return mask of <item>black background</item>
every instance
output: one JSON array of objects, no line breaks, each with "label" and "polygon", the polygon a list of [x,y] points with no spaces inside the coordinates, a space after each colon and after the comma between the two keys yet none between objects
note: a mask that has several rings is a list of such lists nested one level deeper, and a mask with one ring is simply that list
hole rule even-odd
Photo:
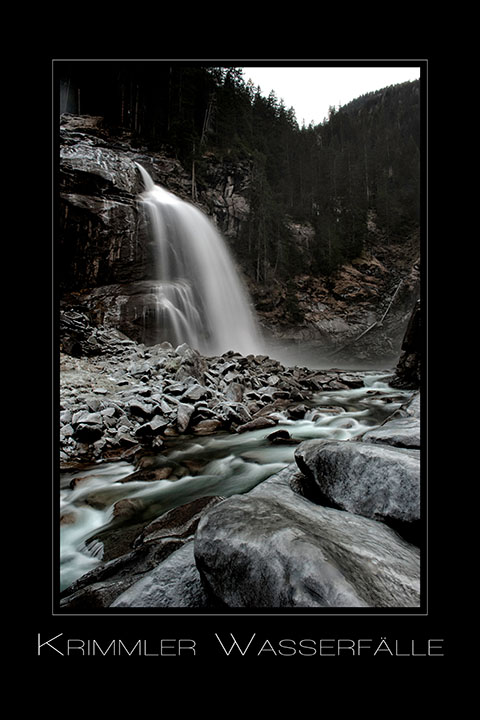
[{"label": "black background", "polygon": [[[55,446],[58,391],[54,249],[55,225],[52,215],[52,185],[50,181],[54,144],[52,131],[51,72],[53,58],[84,57],[84,53],[67,52],[37,56],[41,99],[35,119],[34,145],[40,210],[34,214],[37,244],[31,263],[35,278],[39,280],[37,256],[41,257],[41,283],[45,304],[29,316],[43,333],[30,343],[27,364],[29,398],[33,392],[37,431],[26,447],[18,446],[27,463],[17,462],[29,469],[19,480],[26,488],[23,517],[15,519],[26,544],[13,557],[16,585],[15,618],[12,623],[20,669],[24,661],[32,661],[35,674],[48,667],[53,683],[60,672],[76,677],[79,670],[83,673],[114,667],[120,678],[137,666],[166,678],[166,673],[181,674],[186,667],[193,674],[220,669],[227,673],[239,662],[247,674],[256,666],[268,669],[319,673],[351,667],[354,672],[366,667],[373,672],[406,669],[412,678],[423,677],[427,668],[437,674],[448,662],[458,667],[466,660],[467,648],[471,641],[468,631],[469,608],[462,608],[465,598],[465,578],[459,566],[459,552],[452,551],[461,532],[454,524],[459,521],[447,487],[458,478],[459,470],[454,474],[442,428],[441,401],[436,380],[441,320],[436,302],[440,280],[437,273],[438,249],[431,236],[440,237],[439,228],[445,233],[447,218],[439,215],[435,189],[439,180],[436,163],[438,136],[429,118],[436,117],[440,62],[428,53],[404,52],[397,57],[428,58],[428,83],[423,89],[429,106],[425,126],[428,153],[424,154],[424,219],[423,298],[426,361],[424,365],[422,396],[422,470],[428,514],[427,549],[424,553],[423,590],[426,612],[401,615],[384,612],[373,614],[257,614],[196,615],[165,613],[158,615],[67,615],[54,613],[56,486],[57,459]],[[274,645],[281,638],[302,639],[370,639],[374,649],[384,637],[393,651],[398,640],[402,652],[409,652],[413,640],[415,651],[424,653],[428,639],[443,640],[444,656],[390,656],[388,652],[352,654],[347,652],[330,657],[281,656],[272,652],[254,653],[266,638]],[[139,639],[146,640],[153,653],[160,638],[187,638],[195,640],[197,652],[193,658],[189,652],[179,657],[121,657],[83,656],[77,652],[64,657],[45,646],[38,655],[38,634],[43,642],[61,633],[63,638],[95,639],[103,648],[116,638],[131,646]],[[231,633],[245,646],[255,632],[259,641],[245,657],[225,655],[215,637],[215,632],[228,642]],[[32,138],[32,114],[24,119]],[[282,688],[272,683],[271,692],[281,692]]]}]

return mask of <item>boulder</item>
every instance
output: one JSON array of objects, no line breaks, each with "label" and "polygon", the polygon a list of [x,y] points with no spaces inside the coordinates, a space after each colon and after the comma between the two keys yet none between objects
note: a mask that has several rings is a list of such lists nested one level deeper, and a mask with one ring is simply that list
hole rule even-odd
[{"label": "boulder", "polygon": [[167,427],[169,423],[166,419],[159,415],[155,415],[150,421],[144,424],[137,428],[135,432],[135,437],[147,437],[156,436],[160,434]]},{"label": "boulder", "polygon": [[378,427],[364,433],[362,437],[362,441],[368,443],[378,443],[398,447],[420,449],[420,423],[419,419],[412,417],[400,417],[389,419]]},{"label": "boulder", "polygon": [[75,429],[73,436],[78,442],[83,443],[91,444],[95,442],[101,438],[103,434],[103,429],[101,425],[94,424],[88,423],[79,423]]},{"label": "boulder", "polygon": [[304,477],[305,494],[318,503],[389,523],[398,528],[402,527],[406,532],[416,530],[420,517],[420,450],[409,449],[356,441],[311,440],[302,443],[295,452],[295,460]]},{"label": "boulder", "polygon": [[298,477],[297,467],[292,465],[258,486],[247,495],[233,496],[216,505],[202,516],[195,535],[194,548],[196,563],[206,588],[221,603],[230,608],[281,608],[288,607],[331,608],[354,607],[419,607],[419,550],[405,541],[392,529],[377,521],[332,508],[318,506],[293,491],[290,484]]},{"label": "boulder", "polygon": [[179,403],[177,409],[177,427],[180,432],[185,432],[195,411],[195,407],[193,405],[186,403]]},{"label": "boulder", "polygon": [[137,400],[133,400],[128,406],[128,410],[130,414],[145,420],[150,420],[154,412],[153,406],[148,404],[143,403]]},{"label": "boulder", "polygon": [[289,444],[294,445],[298,445],[300,441],[292,438],[290,434],[287,430],[281,429],[269,434],[266,438],[267,441],[275,445]]},{"label": "boulder", "polygon": [[204,419],[195,424],[192,428],[195,435],[208,435],[213,434],[220,431],[223,427],[223,422],[218,419]]},{"label": "boulder", "polygon": [[182,401],[196,401],[204,399],[212,394],[208,389],[197,383],[195,383],[190,386],[182,396]]},{"label": "boulder", "polygon": [[132,607],[137,608],[159,608],[163,607],[176,608],[209,608],[209,600],[202,585],[201,579],[195,563],[193,548],[193,540],[191,540],[174,552],[163,562],[132,585],[115,599],[110,606],[114,608]]},{"label": "boulder", "polygon": [[94,425],[102,425],[102,417],[100,413],[84,411],[80,411],[73,414],[72,420],[72,424],[74,427],[81,424]]},{"label": "boulder", "polygon": [[209,508],[220,502],[221,498],[213,496],[205,496],[197,499],[180,506],[173,508],[149,523],[136,538],[134,542],[134,547],[160,540],[160,539],[173,536],[182,538],[186,538],[194,533],[199,521],[201,514]]},{"label": "boulder", "polygon": [[254,430],[267,428],[276,425],[277,421],[269,417],[258,417],[242,425],[237,428],[237,433],[241,433]]}]

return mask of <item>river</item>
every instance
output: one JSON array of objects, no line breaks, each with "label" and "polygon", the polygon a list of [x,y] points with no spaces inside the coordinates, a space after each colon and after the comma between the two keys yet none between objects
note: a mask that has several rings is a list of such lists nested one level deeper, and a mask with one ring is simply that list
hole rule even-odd
[{"label": "river", "polygon": [[165,467],[167,477],[152,481],[129,479],[139,468],[128,462],[100,462],[82,471],[60,473],[60,590],[64,589],[103,560],[103,546],[98,534],[111,526],[113,518],[118,525],[118,501],[129,500],[129,510],[134,509],[135,515],[145,523],[173,508],[203,496],[228,496],[247,492],[268,477],[294,462],[295,443],[272,443],[268,438],[272,431],[287,430],[292,440],[300,441],[316,438],[349,440],[380,424],[411,396],[411,392],[391,388],[387,381],[391,373],[367,370],[363,375],[364,386],[362,388],[318,393],[303,420],[292,420],[278,412],[278,426],[239,434],[225,432],[203,437],[186,436],[173,440],[161,454],[147,458],[150,467]]}]

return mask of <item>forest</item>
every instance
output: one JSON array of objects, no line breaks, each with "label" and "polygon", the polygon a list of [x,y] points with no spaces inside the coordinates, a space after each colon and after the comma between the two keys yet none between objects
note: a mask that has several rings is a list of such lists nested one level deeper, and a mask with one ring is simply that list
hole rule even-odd
[{"label": "forest", "polygon": [[[62,62],[58,70],[60,111],[103,116],[111,126],[129,129],[137,143],[154,150],[167,150],[189,169],[199,190],[205,182],[205,169],[210,157],[248,163],[250,179],[248,193],[250,212],[234,251],[253,281],[265,284],[273,277],[285,279],[305,271],[328,278],[367,248],[372,225],[388,246],[415,232],[420,223],[420,150],[421,134],[419,81],[407,82],[362,96],[340,108],[331,107],[327,118],[319,125],[300,126],[293,111],[273,91],[266,97],[250,82],[245,81],[243,68],[207,66],[165,62]],[[288,228],[291,222],[310,223],[315,232],[307,249],[299,247]]]}]

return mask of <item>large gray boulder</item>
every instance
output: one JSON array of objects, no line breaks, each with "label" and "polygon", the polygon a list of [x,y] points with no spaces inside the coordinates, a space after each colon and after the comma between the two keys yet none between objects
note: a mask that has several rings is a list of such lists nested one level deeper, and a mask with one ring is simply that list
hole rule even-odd
[{"label": "large gray boulder", "polygon": [[378,444],[384,444],[396,447],[417,449],[420,450],[421,431],[420,422],[417,418],[411,417],[396,417],[375,428],[366,432],[362,437],[363,442]]},{"label": "large gray boulder", "polygon": [[234,496],[218,504],[203,515],[196,532],[194,546],[196,563],[206,587],[218,601],[231,608],[332,607],[414,607],[419,605],[419,550],[406,542],[394,531],[382,523],[343,511],[316,505],[292,490],[292,486],[298,479],[298,469],[293,464],[257,487],[247,495]]},{"label": "large gray boulder", "polygon": [[204,608],[209,606],[209,602],[202,585],[200,576],[195,564],[192,539],[182,547],[170,555],[166,560],[144,576],[116,598],[110,607],[160,608],[164,607],[183,608]]},{"label": "large gray boulder", "polygon": [[306,495],[318,503],[388,523],[411,538],[417,532],[420,519],[420,449],[402,448],[372,442],[313,440],[302,443],[295,452],[295,460],[304,477],[302,484]]}]

